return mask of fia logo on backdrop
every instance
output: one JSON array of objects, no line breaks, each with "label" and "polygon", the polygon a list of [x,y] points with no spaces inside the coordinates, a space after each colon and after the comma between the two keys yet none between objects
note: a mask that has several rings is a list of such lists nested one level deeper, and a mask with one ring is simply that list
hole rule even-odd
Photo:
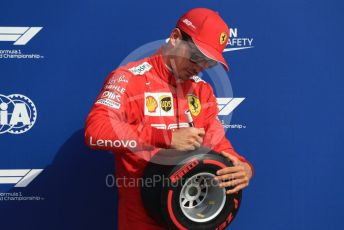
[{"label": "fia logo on backdrop", "polygon": [[32,128],[36,121],[37,117],[37,110],[35,105],[31,99],[23,95],[19,94],[12,94],[7,96],[0,94],[0,134],[8,133],[13,134],[22,134],[26,132]]}]

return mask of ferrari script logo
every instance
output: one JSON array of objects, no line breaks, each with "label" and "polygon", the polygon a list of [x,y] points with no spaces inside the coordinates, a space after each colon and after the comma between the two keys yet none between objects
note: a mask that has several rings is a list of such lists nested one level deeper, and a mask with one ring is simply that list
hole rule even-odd
[{"label": "ferrari script logo", "polygon": [[222,32],[220,36],[220,44],[222,45],[226,42],[227,38],[227,34],[224,32]]},{"label": "ferrari script logo", "polygon": [[146,106],[149,112],[156,112],[156,110],[158,106],[158,104],[156,100],[153,96],[150,96],[146,97]]},{"label": "ferrari script logo", "polygon": [[196,96],[192,95],[188,95],[187,98],[189,109],[193,116],[198,116],[201,110],[201,104],[199,100]]},{"label": "ferrari script logo", "polygon": [[172,107],[172,100],[170,96],[168,96],[162,95],[164,96],[160,96],[160,100],[161,108],[166,112],[170,111]]}]

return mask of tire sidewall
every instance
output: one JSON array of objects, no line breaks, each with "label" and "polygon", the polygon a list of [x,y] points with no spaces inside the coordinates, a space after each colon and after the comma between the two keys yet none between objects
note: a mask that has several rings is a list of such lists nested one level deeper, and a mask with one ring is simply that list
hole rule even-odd
[{"label": "tire sidewall", "polygon": [[[162,207],[164,218],[170,229],[176,229],[173,219],[177,219],[180,225],[181,225],[188,229],[215,229],[220,226],[222,229],[230,224],[238,212],[241,201],[241,191],[235,194],[230,195],[226,195],[226,200],[223,208],[220,213],[216,217],[209,221],[200,223],[195,222],[187,218],[183,213],[179,205],[180,193],[184,183],[193,176],[199,173],[210,173],[215,175],[218,170],[222,168],[218,165],[224,165],[227,167],[233,166],[229,160],[220,155],[211,152],[203,154],[192,155],[182,161],[171,171],[170,175],[172,175],[181,168],[188,162],[197,160],[199,163],[174,184],[171,181],[171,186],[164,188],[162,194],[162,199],[167,202],[162,202]],[[209,163],[205,164],[203,160],[210,160],[213,162],[218,162],[221,164],[213,164]],[[169,202],[169,194],[173,194],[171,199]],[[173,214],[170,213],[172,210]]]}]

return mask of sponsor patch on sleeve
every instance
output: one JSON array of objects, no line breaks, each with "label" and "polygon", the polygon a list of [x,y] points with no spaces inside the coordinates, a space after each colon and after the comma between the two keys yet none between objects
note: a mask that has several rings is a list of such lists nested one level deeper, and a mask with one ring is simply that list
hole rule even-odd
[{"label": "sponsor patch on sleeve", "polygon": [[129,71],[135,75],[142,75],[151,69],[153,67],[147,62],[143,62],[143,63],[135,67],[130,68]]},{"label": "sponsor patch on sleeve", "polygon": [[[113,92],[114,95],[118,94],[122,95],[125,93],[128,82],[128,80],[125,75],[126,74],[118,73],[116,74],[115,74],[108,79],[103,88],[104,91],[105,89],[107,93],[110,94],[109,91],[112,92]],[[119,98],[121,97],[119,96],[115,96]]]},{"label": "sponsor patch on sleeve", "polygon": [[128,83],[128,81],[125,75],[123,74],[116,74],[112,77],[111,77],[107,83],[109,85],[110,85],[123,82],[126,83]]},{"label": "sponsor patch on sleeve", "polygon": [[121,104],[110,99],[104,98],[97,100],[95,104],[101,104],[107,106],[111,108],[119,109],[121,105]]},{"label": "sponsor patch on sleeve", "polygon": [[104,98],[106,98],[117,101],[117,102],[121,102],[121,95],[119,93],[111,91],[104,91],[101,97]]}]

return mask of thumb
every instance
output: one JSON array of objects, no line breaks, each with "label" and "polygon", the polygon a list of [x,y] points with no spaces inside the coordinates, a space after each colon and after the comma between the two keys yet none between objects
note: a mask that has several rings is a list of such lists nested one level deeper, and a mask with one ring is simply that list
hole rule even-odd
[{"label": "thumb", "polygon": [[233,164],[235,166],[240,164],[240,160],[235,156],[223,151],[222,150],[221,154],[229,159]]}]

